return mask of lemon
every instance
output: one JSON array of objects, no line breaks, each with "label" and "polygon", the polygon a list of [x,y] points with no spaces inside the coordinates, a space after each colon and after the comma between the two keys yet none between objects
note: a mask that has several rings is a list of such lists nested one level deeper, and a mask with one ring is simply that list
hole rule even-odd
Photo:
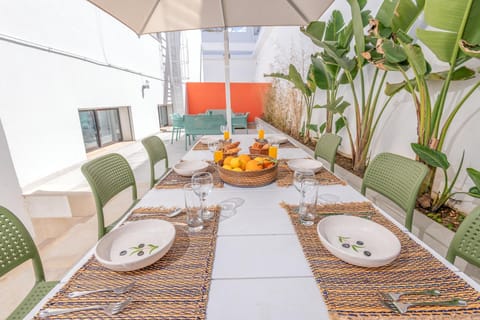
[{"label": "lemon", "polygon": [[264,159],[263,157],[257,157],[255,158],[254,159],[254,160],[260,163],[263,163]]},{"label": "lemon", "polygon": [[232,159],[231,158],[230,165],[233,168],[240,168],[241,165],[240,160],[238,157],[236,157]]},{"label": "lemon", "polygon": [[228,165],[228,166],[232,165],[230,163],[233,158],[233,156],[227,156],[224,160],[224,165]]},{"label": "lemon", "polygon": [[232,170],[232,167],[230,165],[224,164],[223,167],[225,169]]},{"label": "lemon", "polygon": [[233,168],[233,171],[243,172],[243,170],[239,167],[235,167],[237,168]]}]

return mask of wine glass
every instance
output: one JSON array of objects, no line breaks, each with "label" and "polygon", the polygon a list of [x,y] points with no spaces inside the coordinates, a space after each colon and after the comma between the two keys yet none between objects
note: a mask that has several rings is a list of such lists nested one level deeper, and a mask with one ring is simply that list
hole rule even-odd
[{"label": "wine glass", "polygon": [[203,220],[210,220],[213,216],[213,212],[209,211],[205,205],[206,199],[209,194],[213,188],[213,179],[212,175],[208,172],[197,172],[191,177],[192,188],[197,196],[201,199],[202,217]]}]

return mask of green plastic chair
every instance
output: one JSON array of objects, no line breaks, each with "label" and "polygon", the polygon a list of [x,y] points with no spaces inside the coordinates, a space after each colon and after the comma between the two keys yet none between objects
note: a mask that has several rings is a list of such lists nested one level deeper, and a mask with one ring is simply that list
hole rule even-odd
[{"label": "green plastic chair", "polygon": [[470,213],[460,225],[456,232],[447,252],[446,259],[453,264],[457,255],[468,262],[480,268],[480,206],[478,206]]},{"label": "green plastic chair", "polygon": [[122,191],[130,187],[132,188],[132,204],[127,211],[131,209],[139,200],[137,197],[137,190],[135,178],[129,164],[124,157],[116,153],[112,153],[100,157],[82,165],[81,169],[89,184],[92,190],[96,205],[98,225],[98,239],[102,238],[107,233],[120,221],[123,215],[109,226],[105,226],[104,215],[103,208],[111,199]]},{"label": "green plastic chair", "polygon": [[314,156],[316,160],[319,157],[329,162],[330,164],[330,172],[334,172],[335,159],[338,148],[342,140],[340,136],[330,133],[324,133],[317,142]]},{"label": "green plastic chair", "polygon": [[32,259],[36,282],[34,286],[20,304],[9,316],[6,320],[23,319],[53,288],[57,285],[58,281],[45,281],[45,275],[40,256],[33,240],[28,231],[19,219],[10,211],[4,207],[0,206],[0,277],[1,277],[30,259]]},{"label": "green plastic chair", "polygon": [[381,153],[373,159],[366,169],[361,188],[361,192],[364,196],[367,188],[374,190],[391,200],[402,208],[406,213],[405,227],[411,232],[413,218],[413,212],[420,187],[428,172],[427,166],[414,160],[398,155],[390,153]]},{"label": "green plastic chair", "polygon": [[165,172],[169,171],[168,170],[168,156],[166,148],[163,142],[159,137],[155,136],[150,136],[142,140],[142,143],[148,153],[150,166],[150,188],[152,188],[159,179],[160,181],[161,175],[159,178],[155,178],[155,165],[160,161],[164,160],[165,164]]},{"label": "green plastic chair", "polygon": [[179,139],[181,131],[184,130],[184,123],[183,116],[178,113],[173,113],[171,117],[172,121],[172,129],[171,144],[173,144],[173,142],[174,136],[176,141]]}]

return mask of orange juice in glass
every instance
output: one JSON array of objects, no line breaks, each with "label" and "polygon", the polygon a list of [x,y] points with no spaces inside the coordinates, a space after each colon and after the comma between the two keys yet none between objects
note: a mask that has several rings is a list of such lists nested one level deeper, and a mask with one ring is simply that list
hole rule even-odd
[{"label": "orange juice in glass", "polygon": [[230,139],[229,127],[226,125],[221,125],[220,128],[221,132],[223,132],[223,136],[225,141]]},{"label": "orange juice in glass", "polygon": [[258,139],[263,140],[264,138],[265,132],[263,128],[259,128],[258,133]]},{"label": "orange juice in glass", "polygon": [[223,159],[223,151],[221,150],[215,150],[214,153],[214,162],[217,163],[221,160]]},{"label": "orange juice in glass", "polygon": [[269,157],[271,157],[275,159],[276,159],[278,155],[278,151],[279,145],[277,144],[272,144],[269,148],[268,153]]}]

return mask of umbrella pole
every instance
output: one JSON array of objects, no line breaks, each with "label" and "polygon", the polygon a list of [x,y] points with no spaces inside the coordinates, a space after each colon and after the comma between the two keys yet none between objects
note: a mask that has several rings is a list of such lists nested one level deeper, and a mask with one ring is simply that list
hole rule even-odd
[{"label": "umbrella pole", "polygon": [[224,29],[224,62],[225,68],[224,66],[225,76],[225,84],[226,106],[226,119],[229,130],[231,135],[232,132],[231,113],[232,113],[231,108],[230,82],[230,55],[229,48],[228,29],[226,26]]}]

